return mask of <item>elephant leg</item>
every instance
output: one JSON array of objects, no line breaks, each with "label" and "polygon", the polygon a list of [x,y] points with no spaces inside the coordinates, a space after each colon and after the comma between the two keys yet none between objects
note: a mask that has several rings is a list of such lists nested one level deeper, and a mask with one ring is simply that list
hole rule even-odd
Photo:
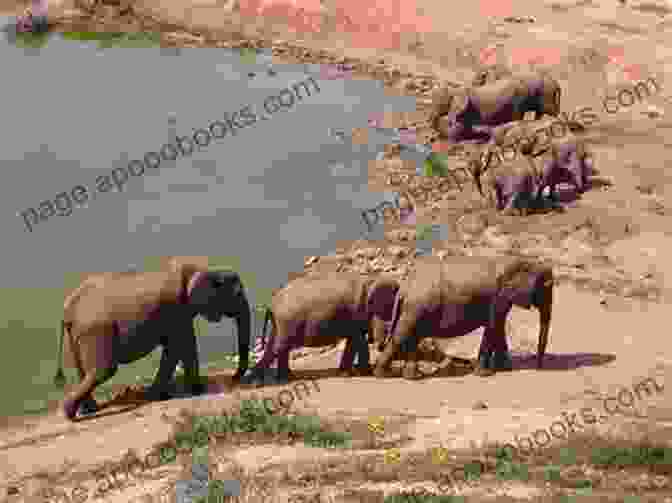
[{"label": "elephant leg", "polygon": [[481,344],[479,348],[478,358],[476,367],[473,373],[481,377],[486,377],[495,374],[494,368],[492,370],[491,364],[494,350],[492,346],[493,332],[491,328],[486,326],[481,340]]},{"label": "elephant leg", "polygon": [[403,341],[409,340],[408,334],[415,332],[416,319],[414,314],[401,313],[396,330],[397,333],[391,337],[387,345],[383,351],[377,358],[374,374],[377,378],[385,377],[387,369],[391,363],[394,356],[399,351]]},{"label": "elephant leg", "polygon": [[[97,404],[94,398],[92,393],[90,393],[83,398],[79,406],[78,413],[80,415],[86,415],[95,414],[99,409]],[[77,355],[75,359],[76,364],[80,382],[81,382],[85,379],[86,375],[82,367],[81,360]]]},{"label": "elephant leg", "polygon": [[348,375],[354,364],[354,360],[355,356],[353,338],[351,337],[346,338],[346,343],[339,365],[339,369],[342,375]]},{"label": "elephant leg", "polygon": [[175,372],[179,358],[177,353],[169,342],[163,348],[159,368],[155,376],[153,383],[147,391],[145,395],[148,400],[157,401],[167,400],[171,398],[168,388],[171,380]]},{"label": "elephant leg", "polygon": [[497,371],[504,371],[512,369],[512,364],[507,342],[506,337],[505,323],[512,306],[510,299],[504,298],[495,298],[492,303],[489,323],[485,330],[479,352],[479,360],[477,369],[475,373],[481,376],[488,376],[493,374]]},{"label": "elephant leg", "polygon": [[66,417],[71,420],[75,418],[78,412],[82,414],[89,414],[97,411],[98,407],[93,397],[94,389],[108,380],[115,375],[118,367],[114,360],[114,345],[115,339],[114,334],[112,330],[108,333],[103,333],[97,336],[84,336],[79,338],[77,345],[72,349],[76,353],[80,353],[76,357],[79,374],[81,380],[73,392],[64,402],[63,407]]},{"label": "elephant leg", "polygon": [[179,352],[185,373],[186,381],[189,385],[193,395],[200,395],[205,391],[205,387],[201,380],[200,376],[199,359],[196,338],[191,319],[190,321],[189,333],[183,341]]},{"label": "elephant leg", "polygon": [[284,384],[288,383],[291,376],[291,372],[289,368],[289,359],[291,350],[291,346],[288,344],[286,348],[282,348],[278,356],[277,374],[276,383],[279,384]]}]

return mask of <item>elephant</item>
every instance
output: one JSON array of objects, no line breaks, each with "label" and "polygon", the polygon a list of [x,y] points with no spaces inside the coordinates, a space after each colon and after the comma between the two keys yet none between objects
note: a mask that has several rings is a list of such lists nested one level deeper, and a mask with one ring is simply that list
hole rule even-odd
[{"label": "elephant", "polygon": [[589,187],[589,177],[593,169],[593,158],[587,149],[584,141],[572,135],[561,139],[552,141],[549,149],[536,161],[542,163],[541,178],[538,189],[537,201],[541,201],[545,187],[550,187],[550,197],[553,202],[557,202],[558,198],[556,188],[557,183],[568,183],[574,186],[577,194],[583,194]]},{"label": "elephant", "polygon": [[534,112],[538,115],[546,114],[557,117],[560,113],[561,87],[557,81],[546,73],[526,73],[496,80],[480,86],[456,90],[442,87],[431,96],[433,109],[429,119],[433,128],[450,141],[457,142],[474,139],[486,141],[491,136],[493,127],[509,122],[523,119],[527,112]]},{"label": "elephant", "polygon": [[495,197],[494,205],[497,210],[510,214],[516,211],[525,216],[536,206],[540,176],[537,171],[534,162],[531,158],[520,156],[508,161],[500,162],[497,166],[492,166],[492,158],[497,154],[491,149],[487,149],[481,153],[479,159],[469,159],[470,170],[479,193],[486,198],[483,188],[483,177],[487,187]]},{"label": "elephant", "polygon": [[[235,319],[238,333],[239,367],[234,377],[237,381],[245,372],[249,365],[251,314],[248,300],[240,276],[233,270],[208,270],[207,260],[196,260],[178,257],[171,260],[167,269],[154,272],[136,272],[104,273],[90,276],[65,300],[59,345],[59,367],[53,382],[57,385],[64,385],[62,365],[64,352],[78,372],[80,380],[72,394],[64,399],[63,410],[66,418],[72,420],[79,414],[83,415],[95,413],[100,409],[93,398],[93,390],[115,375],[119,365],[131,363],[149,354],[158,346],[163,347],[159,369],[146,395],[149,400],[163,400],[169,398],[168,386],[179,361],[183,363],[187,380],[194,394],[199,394],[204,390],[200,380],[197,346],[193,323],[196,316],[200,315],[211,322],[219,322],[225,316]],[[62,351],[65,342],[68,350]]]},{"label": "elephant", "polygon": [[[550,196],[553,201],[557,201],[556,184],[561,183],[569,183],[575,187],[577,194],[581,194],[587,190],[589,183],[589,177],[593,168],[593,160],[584,140],[575,135],[570,128],[563,129],[564,133],[561,137],[552,137],[548,133],[549,127],[531,128],[534,123],[526,121],[520,121],[495,128],[491,144],[496,146],[501,153],[500,163],[506,158],[504,152],[508,146],[514,155],[520,154],[534,158],[537,171],[540,177],[539,182],[537,200],[541,202],[545,187],[550,187]],[[542,131],[546,132],[547,136],[544,145],[538,133]],[[494,157],[490,160],[498,165]]]},{"label": "elephant", "polygon": [[365,334],[369,332],[369,340],[382,337],[376,334],[385,332],[389,321],[396,314],[399,283],[391,277],[365,277],[356,273],[345,272],[339,273],[331,272],[297,278],[291,281],[282,289],[274,293],[271,302],[271,309],[267,311],[264,326],[264,333],[267,321],[271,321],[271,334],[262,358],[242,381],[253,385],[267,377],[267,370],[274,361],[278,359],[278,373],[275,379],[279,382],[287,382],[290,377],[289,360],[290,350],[302,347],[319,347],[338,343],[344,336],[348,339],[339,367],[342,374],[350,374],[355,354],[359,355],[358,369],[360,374],[370,373],[368,344]]},{"label": "elephant", "polygon": [[416,363],[418,342],[425,337],[456,337],[465,335],[481,327],[485,328],[481,341],[475,373],[481,376],[493,375],[497,370],[512,370],[512,362],[508,350],[505,329],[506,319],[513,305],[529,309],[533,306],[539,310],[540,320],[537,361],[537,368],[543,368],[543,360],[548,342],[553,299],[553,271],[550,267],[515,257],[480,257],[450,256],[441,260],[437,257],[427,257],[417,262],[416,267],[400,290],[398,321],[391,329],[391,336],[377,360],[374,372],[375,377],[384,377],[391,360],[400,347],[406,346],[407,360],[403,376],[408,379],[418,378]]}]

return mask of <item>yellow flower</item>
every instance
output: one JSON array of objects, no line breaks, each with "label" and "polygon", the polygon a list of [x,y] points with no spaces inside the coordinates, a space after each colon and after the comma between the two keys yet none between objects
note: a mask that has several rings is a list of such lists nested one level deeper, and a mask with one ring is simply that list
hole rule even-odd
[{"label": "yellow flower", "polygon": [[386,449],[384,456],[385,463],[391,464],[392,463],[397,463],[399,462],[401,457],[400,452],[398,448],[392,448],[387,450]]},{"label": "yellow flower", "polygon": [[437,447],[432,449],[432,460],[434,464],[441,464],[445,463],[448,459],[448,450],[443,447]]},{"label": "yellow flower", "polygon": [[370,419],[368,424],[368,428],[370,432],[381,435],[384,434],[384,419],[378,416]]}]

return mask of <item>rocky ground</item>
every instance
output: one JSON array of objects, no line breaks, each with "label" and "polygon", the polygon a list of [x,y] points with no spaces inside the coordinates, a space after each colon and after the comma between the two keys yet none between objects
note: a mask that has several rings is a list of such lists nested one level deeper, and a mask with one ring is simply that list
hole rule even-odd
[{"label": "rocky ground", "polygon": [[[592,189],[578,201],[565,204],[565,211],[518,217],[497,215],[478,195],[457,158],[451,164],[460,180],[459,188],[450,179],[417,177],[414,164],[399,159],[398,150],[390,146],[383,160],[370,162],[370,190],[404,190],[415,198],[419,223],[441,223],[449,228],[448,239],[433,243],[435,255],[514,255],[536,257],[550,263],[561,280],[555,300],[548,370],[538,372],[530,363],[537,333],[535,314],[516,310],[508,326],[515,370],[482,380],[460,366],[440,364],[436,346],[445,354],[471,359],[479,342],[478,334],[449,342],[436,339],[424,366],[435,375],[417,382],[367,377],[344,379],[334,375],[341,348],[305,351],[292,364],[300,379],[319,378],[320,391],[294,406],[322,417],[336,430],[349,429],[353,434],[353,449],[319,449],[272,437],[212,439],[211,452],[220,475],[233,472],[247,484],[247,501],[372,501],[395,488],[422,485],[437,491],[436,479],[447,468],[428,461],[432,447],[444,445],[456,466],[476,455],[472,448],[486,441],[504,442],[548,426],[565,412],[601,406],[603,399],[650,376],[665,384],[672,364],[672,345],[666,342],[672,286],[672,266],[666,258],[672,250],[672,175],[667,174],[669,69],[672,44],[667,34],[670,8],[665,2],[559,1],[468,2],[459,8],[442,0],[419,0],[416,7],[433,22],[430,32],[405,36],[398,47],[384,50],[353,45],[349,37],[335,29],[336,7],[324,3],[322,15],[328,29],[319,34],[292,34],[280,20],[267,27],[243,18],[235,2],[187,2],[183,0],[148,0],[112,3],[53,4],[58,29],[159,31],[166,46],[272,47],[278,62],[351,63],[355,78],[380,79],[388,91],[418,98],[418,112],[385,117],[386,126],[415,127],[422,142],[436,138],[427,124],[427,98],[440,82],[468,83],[486,56],[520,69],[537,57],[537,65],[546,66],[563,85],[563,110],[570,112],[589,105],[598,112],[604,93],[631,85],[633,71],[662,83],[662,91],[612,115],[599,113],[599,121],[585,132],[598,170]],[[0,479],[8,501],[39,499],[40,487],[94,482],[88,470],[119,459],[130,447],[141,453],[167,438],[179,411],[233,406],[248,390],[235,390],[203,400],[183,399],[126,410],[121,403],[94,419],[70,425],[57,415],[12,420],[0,437]],[[597,447],[639,445],[643,438],[659,443],[669,442],[672,419],[668,391],[642,398],[631,408],[564,442],[556,441],[528,463],[533,474],[527,482],[488,475],[457,491],[478,501],[564,501],[561,496],[574,494],[578,501],[624,501],[624,495],[638,495],[640,501],[672,501],[671,458],[659,465],[616,462],[603,467],[581,456]],[[389,214],[385,241],[345,243],[330,256],[306,258],[306,272],[329,270],[391,273],[403,278],[414,268],[416,226],[401,225]],[[181,475],[180,465],[174,463],[148,473],[142,485],[135,480],[104,495],[110,501],[129,501],[155,495]],[[364,426],[372,415],[387,419],[386,438],[372,439]],[[578,451],[580,460],[563,465],[557,459],[564,444]],[[562,466],[560,479],[549,481],[542,473],[551,465]],[[382,452],[397,447],[402,457],[397,463],[386,462]],[[228,386],[228,372],[211,376],[212,381]],[[366,129],[354,131],[356,141],[366,142]],[[2,2],[0,9],[14,10],[15,4]]]}]

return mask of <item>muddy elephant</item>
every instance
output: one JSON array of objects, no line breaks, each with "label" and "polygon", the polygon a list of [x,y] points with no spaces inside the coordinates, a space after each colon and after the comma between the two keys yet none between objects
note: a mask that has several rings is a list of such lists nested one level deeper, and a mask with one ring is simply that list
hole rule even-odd
[{"label": "muddy elephant", "polygon": [[[471,159],[469,163],[469,169],[473,177],[474,183],[481,195],[490,199],[497,210],[502,211],[507,214],[518,213],[524,216],[537,206],[538,189],[540,184],[540,176],[531,157],[519,156],[511,160],[505,160],[493,166],[492,158],[498,154],[492,149],[484,149],[478,159]],[[484,184],[488,191],[487,197],[484,191]]]},{"label": "muddy elephant", "polygon": [[167,269],[154,272],[136,272],[106,273],[90,276],[65,300],[59,347],[59,367],[54,380],[57,385],[64,385],[62,356],[66,355],[71,366],[77,369],[80,381],[63,403],[64,415],[71,420],[78,414],[93,414],[99,409],[93,397],[93,390],[116,374],[119,364],[128,364],[148,355],[158,346],[162,347],[160,366],[147,395],[149,400],[161,400],[169,398],[168,387],[178,362],[182,362],[187,380],[194,394],[202,392],[194,320],[198,314],[211,322],[218,322],[225,316],[235,319],[238,333],[239,367],[234,378],[238,379],[248,369],[250,340],[250,307],[241,279],[235,271],[208,271],[207,259],[198,260],[174,258]]},{"label": "muddy elephant", "polygon": [[273,294],[268,318],[271,322],[271,334],[262,358],[243,380],[244,383],[256,383],[274,379],[267,370],[277,358],[278,363],[277,382],[286,382],[290,379],[289,359],[290,351],[302,347],[320,347],[338,343],[343,337],[348,339],[339,367],[345,373],[350,373],[355,353],[359,354],[358,373],[369,373],[369,350],[366,335],[367,331],[372,341],[387,329],[386,323],[394,317],[399,284],[395,279],[384,277],[366,277],[356,273],[337,272],[297,278]]},{"label": "muddy elephant", "polygon": [[476,373],[482,376],[492,375],[496,370],[509,370],[513,367],[506,340],[505,323],[513,304],[529,309],[533,306],[539,310],[540,316],[537,367],[542,368],[549,334],[553,297],[553,274],[551,268],[519,258],[450,257],[440,260],[436,257],[429,257],[418,262],[415,269],[399,292],[399,319],[391,330],[392,336],[377,360],[374,375],[378,377],[384,377],[392,357],[403,344],[407,348],[407,363],[404,369],[404,377],[410,379],[418,377],[416,366],[416,351],[419,341],[425,337],[457,337],[465,335],[481,327],[485,328],[479,351]]},{"label": "muddy elephant", "polygon": [[458,89],[444,87],[435,92],[432,98],[433,111],[430,115],[430,123],[443,137],[454,143],[474,139],[487,141],[493,127],[512,121],[522,120],[528,111],[540,116],[544,114],[558,116],[560,112],[561,87],[555,79],[544,73],[528,73],[504,78],[475,87]]}]

